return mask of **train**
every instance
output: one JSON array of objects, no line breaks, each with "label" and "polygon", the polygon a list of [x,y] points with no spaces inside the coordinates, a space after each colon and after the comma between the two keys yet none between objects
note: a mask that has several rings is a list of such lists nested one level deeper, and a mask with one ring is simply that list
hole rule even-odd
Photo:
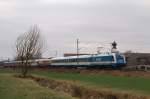
[{"label": "train", "polygon": [[115,68],[113,69],[117,68],[115,69],[119,68],[118,69],[126,65],[126,60],[124,55],[120,53],[106,53],[104,54],[88,55],[73,56],[65,57],[60,57],[52,58],[51,61],[51,66],[60,67],[76,67],[74,68],[79,67],[94,68]]},{"label": "train", "polygon": [[[126,64],[126,60],[124,55],[120,53],[106,53],[104,54],[87,55],[72,56],[64,57],[58,57],[47,59],[40,59],[32,60],[28,61],[31,62],[31,66],[34,67],[62,67],[77,68],[81,67],[90,68],[110,68],[115,69],[119,68],[118,69],[125,66]],[[8,62],[4,62],[4,67],[14,67],[21,63],[21,61],[12,61]]]}]

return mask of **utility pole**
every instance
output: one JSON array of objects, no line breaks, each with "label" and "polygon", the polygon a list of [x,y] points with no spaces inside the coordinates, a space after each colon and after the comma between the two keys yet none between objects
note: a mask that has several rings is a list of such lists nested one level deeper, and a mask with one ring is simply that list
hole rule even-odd
[{"label": "utility pole", "polygon": [[79,65],[79,59],[78,61],[79,55],[79,39],[77,37],[77,65]]}]

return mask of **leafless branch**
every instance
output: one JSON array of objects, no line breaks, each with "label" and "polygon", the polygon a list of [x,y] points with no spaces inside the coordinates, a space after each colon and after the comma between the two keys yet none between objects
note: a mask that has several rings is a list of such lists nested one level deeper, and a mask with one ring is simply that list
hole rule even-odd
[{"label": "leafless branch", "polygon": [[26,32],[18,37],[16,41],[16,45],[15,43],[16,49],[16,56],[17,54],[16,59],[20,61],[21,61],[21,65],[20,65],[22,68],[22,72],[23,76],[26,76],[27,73],[31,64],[29,63],[32,63],[28,61],[35,59],[33,58],[37,58],[37,56],[42,54],[43,44],[44,46],[40,33],[40,29],[36,26],[33,27],[31,27],[31,29],[27,32]]}]

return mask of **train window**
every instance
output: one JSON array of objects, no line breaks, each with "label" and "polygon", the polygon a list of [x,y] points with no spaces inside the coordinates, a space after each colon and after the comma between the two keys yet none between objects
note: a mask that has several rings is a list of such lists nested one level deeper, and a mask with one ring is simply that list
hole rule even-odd
[{"label": "train window", "polygon": [[80,58],[79,57],[78,62],[82,62],[82,59]]},{"label": "train window", "polygon": [[64,61],[62,60],[58,61],[61,63]]},{"label": "train window", "polygon": [[73,62],[73,59],[70,59],[70,62]]},{"label": "train window", "polygon": [[104,56],[102,59],[102,61],[113,61],[113,59],[114,61],[113,56]]},{"label": "train window", "polygon": [[79,58],[78,61],[81,62],[87,62],[88,60],[88,58]]},{"label": "train window", "polygon": [[70,62],[73,62],[73,59],[70,59]]},{"label": "train window", "polygon": [[79,62],[82,62],[82,59],[78,59]]},{"label": "train window", "polygon": [[86,62],[87,60],[87,58],[85,58],[84,57],[83,62]]},{"label": "train window", "polygon": [[59,61],[55,60],[54,60],[55,63]]},{"label": "train window", "polygon": [[114,61],[114,60],[113,56],[101,56],[103,57],[98,57],[94,60],[98,62],[109,61]]},{"label": "train window", "polygon": [[98,61],[102,61],[102,58],[96,58],[97,63]]},{"label": "train window", "polygon": [[81,62],[84,62],[84,59],[81,59]]},{"label": "train window", "polygon": [[92,59],[94,58],[88,58],[87,60],[88,62],[92,62]]},{"label": "train window", "polygon": [[83,62],[87,62],[87,58],[85,58],[84,57]]},{"label": "train window", "polygon": [[122,59],[124,58],[120,55],[115,56],[118,58],[116,59]]}]

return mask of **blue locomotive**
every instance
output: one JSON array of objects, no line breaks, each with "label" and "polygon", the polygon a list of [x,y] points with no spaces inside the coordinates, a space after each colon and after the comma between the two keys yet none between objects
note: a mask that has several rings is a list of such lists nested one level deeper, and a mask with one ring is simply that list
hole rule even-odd
[{"label": "blue locomotive", "polygon": [[107,67],[114,68],[119,68],[125,66],[126,62],[125,57],[123,54],[117,53],[105,53],[105,54],[89,55],[72,56],[68,57],[62,57],[52,58],[51,61],[51,66],[64,67],[88,67],[95,68],[93,67],[103,68]]}]

